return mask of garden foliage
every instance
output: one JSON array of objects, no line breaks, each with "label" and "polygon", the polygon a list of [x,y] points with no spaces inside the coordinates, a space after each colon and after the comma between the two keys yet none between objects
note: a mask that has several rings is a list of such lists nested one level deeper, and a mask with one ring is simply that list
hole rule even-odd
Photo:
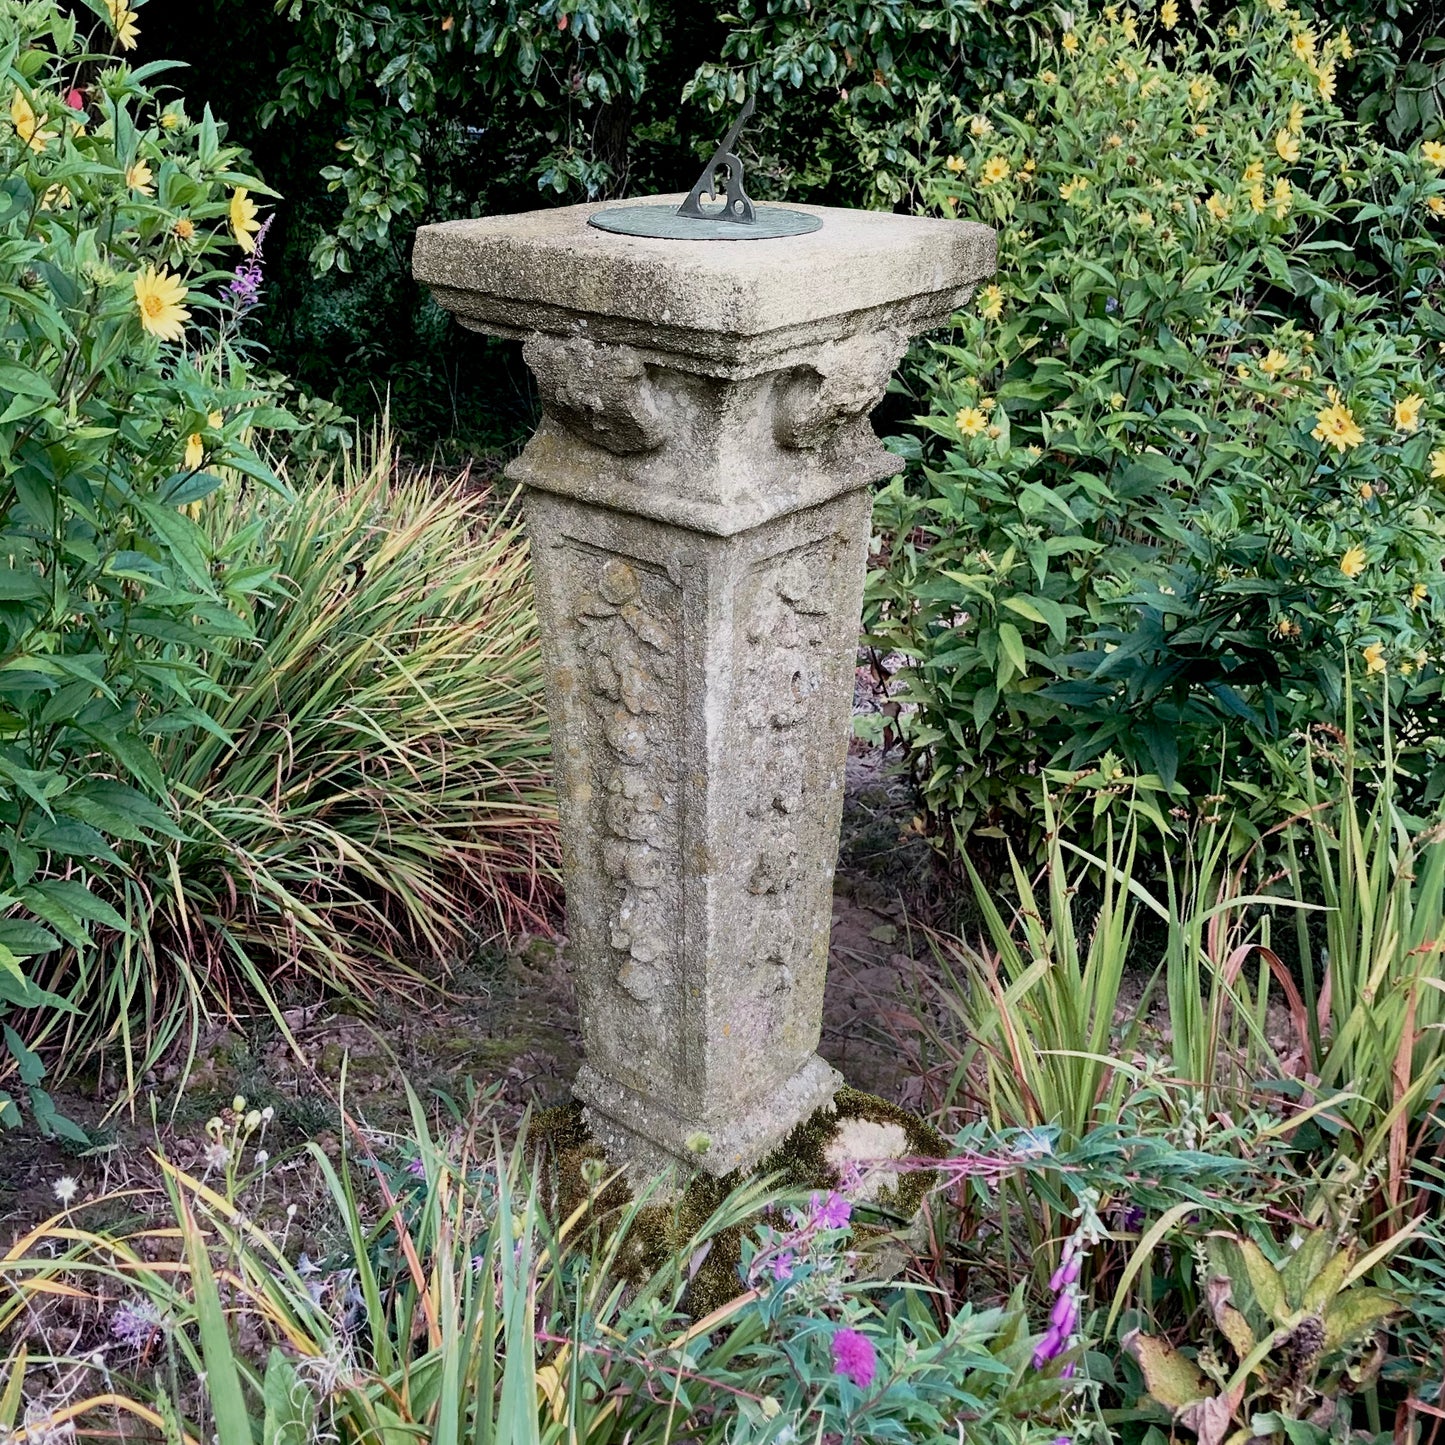
[{"label": "garden foliage", "polygon": [[935,138],[931,192],[935,210],[999,228],[998,280],[980,290],[952,343],[935,348],[918,375],[927,403],[920,440],[899,443],[913,465],[877,505],[881,547],[870,595],[875,646],[903,657],[901,727],[927,807],[961,838],[974,826],[1028,831],[1047,768],[1136,777],[1167,806],[1216,794],[1269,820],[1292,780],[1271,765],[1270,745],[1315,722],[1339,722],[1347,674],[1359,678],[1362,738],[1377,737],[1386,693],[1392,698],[1413,807],[1445,791],[1439,736],[1445,535],[1440,233],[1445,221],[1445,145],[1430,140],[1404,154],[1373,141],[1333,101],[1354,47],[1347,31],[1326,32],[1264,0],[1230,13],[1216,29],[1186,29],[1174,4],[1144,15],[1116,6],[1065,30],[1022,94],[972,115],[958,108]]},{"label": "garden foliage", "polygon": [[[279,981],[304,975],[363,994],[460,949],[474,928],[534,925],[547,914],[554,845],[536,640],[515,516],[460,480],[450,496],[425,476],[397,479],[391,438],[380,438],[340,470],[305,473],[295,498],[256,447],[295,424],[255,372],[243,329],[262,295],[260,185],[214,119],[151,87],[170,65],[128,66],[138,23],[129,8],[101,6],[83,28],[44,0],[0,9],[6,94],[0,296],[6,334],[0,438],[3,473],[0,698],[0,1078],[17,1077],[43,1127],[74,1132],[41,1091],[43,1044],[74,1066],[111,1044],[128,1090],[186,1026],[192,1038],[208,1008],[230,1006],[237,978],[275,1015]],[[0,1123],[17,1122],[16,1101],[3,1094]]]},{"label": "garden foliage", "polygon": [[[218,262],[256,249],[255,180],[208,112],[196,118],[153,88],[166,65],[128,66],[133,14],[122,5],[68,15],[51,2],[0,9],[0,59],[6,115],[0,126],[0,324],[5,338],[0,419],[0,555],[0,1017],[59,1000],[39,984],[41,961],[92,950],[99,935],[130,938],[134,921],[116,910],[114,889],[96,883],[125,874],[124,851],[155,846],[179,835],[159,751],[178,730],[215,728],[205,706],[216,690],[204,657],[221,640],[247,635],[246,608],[269,581],[268,570],[228,568],[190,512],[221,484],[220,467],[264,490],[280,486],[246,439],[251,431],[287,420],[252,383],[238,334],[247,304]],[[39,1085],[40,1067],[8,1022],[4,1037],[27,1085]],[[14,1122],[15,1106],[0,1094],[0,1121]],[[43,1093],[34,1091],[42,1120],[50,1120]]]}]

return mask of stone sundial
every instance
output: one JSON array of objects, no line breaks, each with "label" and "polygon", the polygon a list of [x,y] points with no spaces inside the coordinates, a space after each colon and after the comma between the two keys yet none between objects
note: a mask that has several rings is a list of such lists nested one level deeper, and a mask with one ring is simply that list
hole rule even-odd
[{"label": "stone sundial", "polygon": [[689,196],[591,204],[426,226],[416,234],[414,273],[467,328],[522,340],[542,397],[542,423],[507,474],[524,484],[558,784],[570,955],[578,990],[586,1061],[574,1086],[598,1142],[638,1178],[672,1164],[719,1175],[758,1162],[798,1123],[829,1102],[841,1078],[818,1054],[872,483],[901,470],[868,423],[911,336],[942,325],[994,269],[995,233],[981,224],[813,206],[786,210],[748,200],[735,144],[750,103]]}]

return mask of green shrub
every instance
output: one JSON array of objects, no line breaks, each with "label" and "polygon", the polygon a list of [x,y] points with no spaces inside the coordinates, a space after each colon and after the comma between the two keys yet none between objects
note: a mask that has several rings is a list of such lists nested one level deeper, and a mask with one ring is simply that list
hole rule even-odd
[{"label": "green shrub", "polygon": [[[287,422],[251,382],[239,335],[247,307],[216,262],[239,242],[254,248],[256,180],[208,112],[193,120],[179,100],[162,101],[150,84],[166,65],[134,69],[91,46],[133,43],[134,15],[123,5],[94,5],[83,29],[52,0],[0,6],[0,333],[4,336],[0,442],[0,1015],[58,1001],[38,987],[33,959],[90,952],[99,932],[127,936],[131,924],[113,906],[125,849],[178,835],[158,750],[175,731],[210,725],[206,706],[216,691],[203,659],[219,640],[246,636],[245,611],[267,578],[228,570],[188,510],[221,484],[220,470],[275,488],[271,472],[246,442],[251,430]],[[60,1128],[38,1087],[42,1070],[7,1023],[4,1040],[44,1124]],[[0,1122],[14,1123],[16,1106],[0,1093]]]},{"label": "green shrub", "polygon": [[1292,780],[1270,770],[1267,745],[1317,721],[1339,722],[1346,669],[1362,677],[1363,737],[1376,736],[1384,690],[1394,697],[1415,802],[1442,791],[1439,663],[1445,605],[1440,285],[1445,146],[1398,153],[1368,140],[1329,100],[1351,47],[1346,34],[1317,35],[1279,3],[1236,10],[1216,33],[1182,33],[1176,5],[1142,17],[1114,6],[1058,36],[1058,49],[1011,108],[954,117],[934,145],[932,195],[938,210],[999,227],[999,274],[923,368],[929,408],[909,475],[879,497],[880,556],[869,595],[874,643],[904,657],[901,728],[926,805],[962,839],[974,827],[1029,831],[1045,771],[1093,769],[1179,802],[1218,794],[1267,817]]}]

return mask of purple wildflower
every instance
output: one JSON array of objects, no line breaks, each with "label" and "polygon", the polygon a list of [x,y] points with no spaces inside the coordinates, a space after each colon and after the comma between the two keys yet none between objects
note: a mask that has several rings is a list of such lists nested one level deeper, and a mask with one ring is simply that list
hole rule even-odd
[{"label": "purple wildflower", "polygon": [[861,1389],[866,1389],[873,1381],[876,1370],[876,1353],[870,1338],[851,1328],[843,1328],[834,1333],[831,1346],[834,1373],[845,1376]]},{"label": "purple wildflower", "polygon": [[419,1157],[408,1162],[406,1166],[406,1172],[418,1178],[424,1178],[426,1171],[424,1161]]},{"label": "purple wildflower", "polygon": [[112,1313],[110,1322],[111,1334],[123,1344],[137,1351],[144,1349],[163,1328],[163,1320],[156,1306],[149,1299],[133,1303],[120,1303]]},{"label": "purple wildflower", "polygon": [[236,270],[233,277],[224,289],[224,297],[243,312],[259,304],[263,279],[262,258],[263,245],[274,216],[268,216],[255,236],[255,244],[252,252]]},{"label": "purple wildflower", "polygon": [[825,1196],[815,1194],[811,1195],[810,1204],[814,1226],[820,1229],[835,1229],[847,1227],[851,1216],[851,1205],[847,1199],[835,1191],[831,1191]]},{"label": "purple wildflower", "polygon": [[1077,1283],[1081,1272],[1081,1260],[1077,1252],[1066,1256],[1049,1281],[1049,1290],[1057,1295],[1068,1286]]},{"label": "purple wildflower", "polygon": [[[1060,1264],[1049,1281],[1049,1290],[1055,1297],[1051,1310],[1048,1329],[1035,1347],[1032,1359],[1034,1370],[1041,1370],[1067,1350],[1080,1321],[1080,1307],[1078,1286],[1082,1265],[1082,1247],[1077,1234],[1065,1241]],[[1072,1364],[1067,1364],[1059,1371],[1062,1378],[1071,1378],[1074,1372]]]},{"label": "purple wildflower", "polygon": [[792,1279],[795,1260],[791,1250],[784,1250],[777,1255],[771,1267],[774,1280],[780,1283],[787,1283]]},{"label": "purple wildflower", "polygon": [[1067,1346],[1067,1336],[1052,1324],[1048,1330],[1036,1346],[1032,1358],[1032,1362],[1034,1370],[1040,1370],[1063,1353]]}]

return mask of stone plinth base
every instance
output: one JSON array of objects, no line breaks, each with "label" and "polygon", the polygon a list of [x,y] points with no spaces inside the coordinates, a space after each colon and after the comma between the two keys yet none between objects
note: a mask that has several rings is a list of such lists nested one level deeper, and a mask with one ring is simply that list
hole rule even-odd
[{"label": "stone plinth base", "polygon": [[696,1159],[698,1168],[717,1176],[728,1175],[763,1158],[779,1146],[800,1121],[828,1107],[843,1078],[815,1053],[792,1077],[744,1110],[731,1110],[729,1116],[699,1125],[667,1109],[658,1099],[637,1093],[584,1063],[574,1084],[574,1094],[586,1106],[584,1115],[588,1129],[610,1159],[626,1160],[629,1176],[640,1185],[677,1166],[679,1159]]},{"label": "stone plinth base", "polygon": [[[884,1279],[902,1267],[918,1235],[923,1200],[938,1181],[934,1171],[913,1167],[889,1169],[886,1160],[942,1159],[949,1152],[946,1139],[917,1116],[880,1098],[842,1086],[828,1106],[815,1110],[752,1170],[718,1176],[699,1171],[680,1189],[666,1194],[656,1178],[649,1181],[648,1206],[642,1209],[618,1258],[619,1273],[638,1284],[684,1249],[726,1196],[750,1174],[778,1179],[782,1188],[802,1193],[838,1189],[854,1202],[854,1243],[868,1275]],[[575,1102],[538,1114],[530,1138],[554,1175],[547,1204],[555,1220],[564,1220],[583,1209],[582,1233],[591,1226],[602,1232],[615,1225],[634,1198],[626,1173],[620,1173],[587,1120],[592,1108]],[[695,1318],[706,1314],[743,1291],[739,1271],[743,1226],[719,1234],[691,1282],[687,1304]],[[630,1159],[633,1134],[627,1135]]]}]

